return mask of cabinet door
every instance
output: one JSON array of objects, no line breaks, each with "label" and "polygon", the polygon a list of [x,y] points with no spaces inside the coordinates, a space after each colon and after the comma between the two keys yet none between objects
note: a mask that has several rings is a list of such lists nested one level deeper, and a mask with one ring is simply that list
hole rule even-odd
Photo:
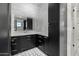
[{"label": "cabinet door", "polygon": [[27,37],[21,37],[20,40],[21,45],[20,43],[21,49],[21,51],[25,50],[29,50],[29,49],[33,48],[33,44],[31,40],[31,36],[25,36]]},{"label": "cabinet door", "polygon": [[0,55],[9,55],[10,50],[8,49],[10,49],[9,46],[10,48],[9,42],[10,38],[9,40],[9,31],[10,33],[9,29],[10,29],[9,25],[10,25],[9,12],[10,11],[9,8],[9,4],[5,3],[0,3]]},{"label": "cabinet door", "polygon": [[20,39],[18,37],[15,37],[11,38],[11,53],[12,55],[16,54],[20,52]]}]

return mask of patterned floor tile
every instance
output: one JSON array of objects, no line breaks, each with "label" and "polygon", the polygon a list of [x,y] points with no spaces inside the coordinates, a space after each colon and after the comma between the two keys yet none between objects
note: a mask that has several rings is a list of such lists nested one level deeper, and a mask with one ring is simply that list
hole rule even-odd
[{"label": "patterned floor tile", "polygon": [[28,50],[21,53],[19,53],[13,56],[46,56],[46,54],[41,51],[41,50],[37,48],[33,48],[33,49]]}]

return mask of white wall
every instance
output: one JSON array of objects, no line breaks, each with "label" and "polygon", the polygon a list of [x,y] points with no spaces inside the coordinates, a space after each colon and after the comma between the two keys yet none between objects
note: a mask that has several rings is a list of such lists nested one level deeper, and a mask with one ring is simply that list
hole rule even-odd
[{"label": "white wall", "polygon": [[[33,3],[12,3],[11,6],[11,34],[12,36],[17,35],[22,35],[20,34],[25,35],[30,32],[33,33],[38,33],[39,31],[39,33],[47,36],[48,34],[48,4],[44,4],[38,3],[37,4]],[[25,31],[27,32],[22,31],[18,32],[19,31],[14,31],[14,19],[15,21],[14,17],[16,16],[19,17],[23,17],[27,18],[28,17],[32,17],[33,19],[33,31]]]},{"label": "white wall", "polygon": [[48,4],[46,3],[42,4],[42,2],[39,6],[38,4],[38,13],[37,11],[38,15],[37,13],[38,16],[36,21],[35,22],[35,29],[36,31],[42,33],[40,34],[48,36]]},{"label": "white wall", "polygon": [[[28,31],[26,32],[22,31],[18,32],[19,31],[14,31],[14,22],[15,18],[14,20],[15,15],[17,17],[23,17],[28,18],[26,17],[31,17],[34,19],[32,20],[36,20],[34,18],[36,18],[37,14],[37,6],[33,4],[30,4],[26,3],[28,4],[20,3],[15,3],[11,4],[11,35],[21,35],[19,34],[24,35],[26,35]],[[32,31],[31,30],[31,32],[32,32]]]}]

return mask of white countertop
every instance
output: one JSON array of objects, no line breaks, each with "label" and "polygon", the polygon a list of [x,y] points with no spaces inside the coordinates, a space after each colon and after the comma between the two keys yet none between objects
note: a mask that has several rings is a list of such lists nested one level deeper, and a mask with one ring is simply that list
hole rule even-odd
[{"label": "white countertop", "polygon": [[16,31],[12,33],[11,32],[11,36],[17,36],[28,35],[37,34],[45,36],[49,36],[46,34],[42,34],[42,33],[29,30],[30,31]]}]

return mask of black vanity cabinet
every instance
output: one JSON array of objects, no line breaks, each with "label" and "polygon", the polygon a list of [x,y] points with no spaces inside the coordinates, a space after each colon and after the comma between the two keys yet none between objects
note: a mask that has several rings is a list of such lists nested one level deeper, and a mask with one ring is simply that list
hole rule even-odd
[{"label": "black vanity cabinet", "polygon": [[12,55],[16,54],[20,52],[20,38],[16,37],[12,37],[11,40],[11,55]]},{"label": "black vanity cabinet", "polygon": [[20,43],[21,51],[28,50],[34,47],[34,45],[32,41],[32,37],[31,39],[32,36],[30,35],[26,35],[28,36],[20,37]]},{"label": "black vanity cabinet", "polygon": [[36,35],[27,35],[23,36],[17,36],[11,37],[11,54],[13,55],[24,51],[27,50],[31,49],[35,47],[35,41],[36,43],[35,39],[36,41]]},{"label": "black vanity cabinet", "polygon": [[38,47],[44,45],[47,37],[45,36],[44,36],[37,34],[32,34],[34,35],[29,35],[21,36],[17,36],[11,37],[11,55],[14,55],[21,52],[31,49],[35,47]]}]

